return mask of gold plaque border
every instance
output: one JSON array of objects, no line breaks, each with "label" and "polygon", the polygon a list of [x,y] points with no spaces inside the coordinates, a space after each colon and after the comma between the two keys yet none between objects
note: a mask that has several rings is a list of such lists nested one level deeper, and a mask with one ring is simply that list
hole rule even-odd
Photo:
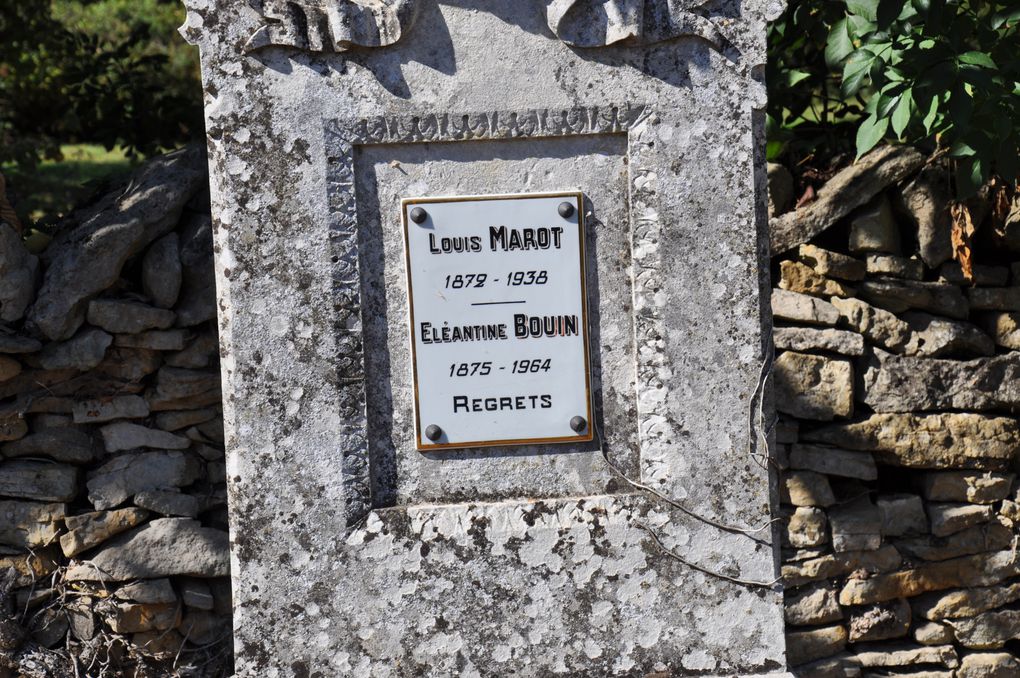
[{"label": "gold plaque border", "polygon": [[[584,209],[584,195],[582,191],[563,191],[559,192],[408,198],[401,199],[401,222],[404,236],[405,272],[408,299],[409,335],[412,363],[412,374],[414,394],[414,412],[415,446],[418,451],[424,453],[440,450],[545,444],[584,443],[594,441],[594,428],[591,387],[591,373],[588,322],[588,294],[585,258],[586,251]],[[494,200],[524,200],[556,197],[573,198],[578,219],[581,294],[582,298],[582,320],[585,378],[586,420],[586,432],[581,435],[546,438],[529,438],[476,441],[461,443],[423,444],[419,408],[419,387],[414,328],[414,305],[410,265],[408,213],[411,206],[431,203],[474,202]]]}]

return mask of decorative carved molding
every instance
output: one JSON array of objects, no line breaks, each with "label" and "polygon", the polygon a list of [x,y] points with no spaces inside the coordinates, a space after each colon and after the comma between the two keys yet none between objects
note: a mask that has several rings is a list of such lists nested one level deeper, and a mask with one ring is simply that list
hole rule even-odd
[{"label": "decorative carved molding", "polygon": [[570,45],[587,48],[608,46],[619,43],[623,45],[647,45],[666,41],[683,36],[696,36],[705,39],[719,50],[726,41],[712,21],[694,11],[708,2],[705,0],[551,0],[547,10],[547,20],[549,27],[558,38]]},{"label": "decorative carved molding", "polygon": [[[265,23],[254,32],[245,45],[246,52],[273,46],[290,47],[313,52],[342,52],[354,47],[385,47],[399,41],[413,24],[420,0],[264,0],[262,12]],[[547,25],[560,40],[575,47],[594,48],[612,45],[649,45],[685,36],[704,38],[719,50],[726,42],[714,22],[697,12],[709,0],[551,0],[546,12]]]},{"label": "decorative carved molding", "polygon": [[418,5],[418,0],[282,0],[264,0],[262,14],[267,22],[255,31],[244,46],[247,52],[271,46],[291,47],[313,52],[342,52],[354,47],[379,47],[393,44],[401,38],[413,22]]},{"label": "decorative carved molding", "polygon": [[[486,139],[543,138],[582,135],[629,133],[653,114],[645,105],[623,105],[458,114],[389,115],[353,120],[326,120],[324,130],[328,162],[327,181],[333,273],[333,289],[338,352],[339,404],[343,443],[341,476],[346,498],[346,524],[348,530],[354,529],[372,508],[370,447],[367,432],[367,406],[359,249],[359,235],[354,162],[355,148],[360,145],[401,143],[448,142]],[[657,213],[654,190],[650,185],[634,194],[641,196],[641,215]],[[656,238],[657,218],[640,216],[636,224]],[[631,163],[630,171],[639,171]]]}]

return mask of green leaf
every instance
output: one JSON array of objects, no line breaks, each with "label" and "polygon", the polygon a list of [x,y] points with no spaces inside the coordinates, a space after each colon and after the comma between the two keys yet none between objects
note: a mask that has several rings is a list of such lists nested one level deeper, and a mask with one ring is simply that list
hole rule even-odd
[{"label": "green leaf", "polygon": [[926,113],[922,121],[925,128],[926,132],[930,134],[932,127],[936,120],[939,110],[939,96],[932,96],[929,106],[929,109]]},{"label": "green leaf", "polygon": [[852,14],[863,17],[872,22],[876,22],[879,3],[879,0],[846,0],[848,11]]},{"label": "green leaf", "polygon": [[848,31],[852,38],[862,39],[876,31],[877,25],[875,21],[870,21],[866,18],[854,15],[849,15],[846,19]]},{"label": "green leaf", "polygon": [[973,114],[974,108],[974,101],[967,89],[962,84],[958,84],[953,90],[949,102],[949,110],[954,126],[958,128],[965,127],[969,124]]},{"label": "green leaf", "polygon": [[883,94],[878,95],[878,103],[876,109],[877,117],[884,118],[889,117],[892,112],[897,106],[900,100],[900,95]]},{"label": "green leaf", "polygon": [[971,157],[977,155],[977,151],[966,142],[962,140],[958,140],[950,147],[949,154],[950,157],[959,158]]},{"label": "green leaf", "polygon": [[860,90],[868,76],[869,70],[876,56],[869,49],[862,48],[852,53],[848,58],[844,67],[841,89],[843,97],[851,97]]},{"label": "green leaf", "polygon": [[892,128],[897,137],[901,137],[909,123],[913,112],[913,103],[912,90],[908,89],[901,96],[891,117],[891,122]]},{"label": "green leaf", "polygon": [[980,66],[985,68],[996,69],[998,68],[993,59],[986,53],[978,51],[971,51],[963,54],[959,55],[958,59],[959,63]]},{"label": "green leaf", "polygon": [[964,200],[976,194],[987,178],[986,174],[987,168],[984,162],[979,157],[967,157],[957,161],[955,174],[958,198]]},{"label": "green leaf", "polygon": [[872,149],[882,140],[888,128],[889,118],[878,118],[871,116],[863,121],[858,129],[856,139],[857,158],[859,158]]},{"label": "green leaf", "polygon": [[853,51],[854,47],[847,29],[847,23],[845,18],[833,25],[827,40],[825,50],[825,57],[826,63],[830,68],[834,69],[841,65],[846,57]]},{"label": "green leaf", "polygon": [[792,87],[811,76],[810,72],[796,69],[792,69],[786,72],[787,85]]},{"label": "green leaf", "polygon": [[1003,10],[993,15],[991,24],[992,28],[997,30],[1005,24],[1020,21],[1020,8]]},{"label": "green leaf", "polygon": [[901,15],[907,0],[879,0],[878,6],[876,12],[876,21],[879,29],[884,30],[888,28]]},{"label": "green leaf", "polygon": [[768,141],[766,145],[766,157],[769,162],[772,162],[780,158],[785,149],[785,143],[780,141]]}]

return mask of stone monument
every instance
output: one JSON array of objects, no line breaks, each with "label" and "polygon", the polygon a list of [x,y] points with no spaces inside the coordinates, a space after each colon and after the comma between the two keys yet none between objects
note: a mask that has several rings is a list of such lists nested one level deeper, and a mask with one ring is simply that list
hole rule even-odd
[{"label": "stone monument", "polygon": [[785,675],[782,610],[770,513],[767,278],[762,139],[765,23],[782,9],[766,0],[514,0],[319,0],[243,2],[189,0],[184,35],[201,48],[216,245],[238,676],[436,676]]}]

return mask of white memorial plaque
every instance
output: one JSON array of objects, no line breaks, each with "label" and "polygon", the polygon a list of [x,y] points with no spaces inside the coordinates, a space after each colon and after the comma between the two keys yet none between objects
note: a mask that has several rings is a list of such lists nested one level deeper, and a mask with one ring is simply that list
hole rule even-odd
[{"label": "white memorial plaque", "polygon": [[592,441],[584,262],[584,233],[581,192],[567,193],[406,199],[402,201],[416,410],[415,442],[418,450]]}]

